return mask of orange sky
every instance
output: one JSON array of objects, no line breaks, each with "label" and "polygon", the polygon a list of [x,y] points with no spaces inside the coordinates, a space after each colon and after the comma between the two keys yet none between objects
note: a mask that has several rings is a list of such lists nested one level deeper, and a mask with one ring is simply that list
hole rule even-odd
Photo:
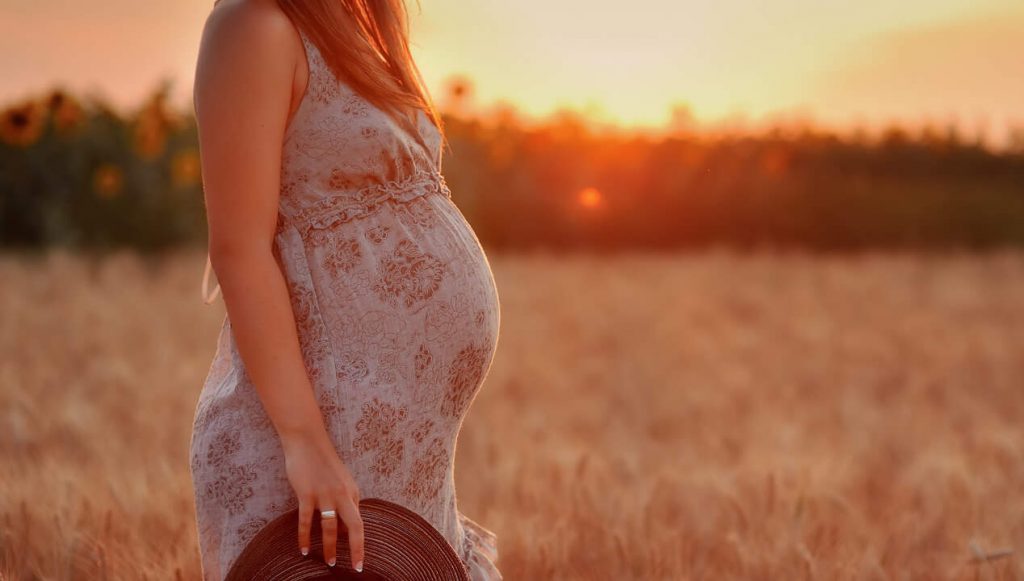
[{"label": "orange sky", "polygon": [[[1024,7],[1019,0],[864,0],[853,2],[834,0],[635,0],[622,4],[581,0],[424,0],[408,2],[413,22],[414,55],[438,98],[444,79],[459,73],[474,79],[477,99],[483,106],[503,99],[536,116],[566,106],[581,109],[600,119],[635,125],[663,124],[673,103],[687,103],[700,122],[710,124],[745,118],[754,123],[776,116],[802,116],[829,123],[902,121],[909,124],[956,119],[969,131],[982,127],[996,141],[1010,122],[1024,126]],[[200,28],[213,0],[0,0],[0,99],[5,101],[60,82],[74,90],[97,90],[121,105],[134,105],[163,75],[176,78],[175,99],[188,103]]]}]

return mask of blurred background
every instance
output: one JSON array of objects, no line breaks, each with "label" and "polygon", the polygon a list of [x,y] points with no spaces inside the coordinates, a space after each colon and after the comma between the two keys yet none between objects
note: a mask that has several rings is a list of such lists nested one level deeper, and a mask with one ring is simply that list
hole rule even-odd
[{"label": "blurred background", "polygon": [[[1018,0],[811,1],[634,2],[435,0],[409,4],[414,55],[448,124],[443,170],[458,205],[487,250],[503,302],[498,354],[465,425],[456,460],[460,509],[499,534],[500,565],[508,579],[1024,579],[1024,60],[1024,8]],[[207,231],[191,89],[200,32],[213,0],[0,1],[0,521],[0,579],[195,579],[199,576],[187,453],[192,414],[225,310],[199,301]]]}]

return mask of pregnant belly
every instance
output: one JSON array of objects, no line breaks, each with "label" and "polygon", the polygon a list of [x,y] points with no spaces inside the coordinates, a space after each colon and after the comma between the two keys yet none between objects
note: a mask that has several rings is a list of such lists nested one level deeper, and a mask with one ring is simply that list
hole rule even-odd
[{"label": "pregnant belly", "polygon": [[[460,419],[488,369],[496,348],[500,319],[498,295],[490,265],[476,235],[456,206],[446,196],[429,194],[400,202],[389,202],[370,215],[317,230],[296,231],[294,236],[279,237],[281,257],[288,278],[304,353],[310,371],[325,387],[333,382],[342,388],[364,386],[369,394],[393,389],[419,403],[438,402],[443,413]],[[334,377],[322,377],[324,357],[333,358]]]}]

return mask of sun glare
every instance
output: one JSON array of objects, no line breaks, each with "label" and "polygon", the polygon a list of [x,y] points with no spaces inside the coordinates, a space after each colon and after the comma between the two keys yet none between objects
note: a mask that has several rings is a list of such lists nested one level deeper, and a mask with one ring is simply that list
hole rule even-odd
[{"label": "sun glare", "polygon": [[602,194],[597,188],[591,187],[586,187],[581,190],[578,195],[578,201],[580,205],[586,208],[598,208],[602,203]]}]

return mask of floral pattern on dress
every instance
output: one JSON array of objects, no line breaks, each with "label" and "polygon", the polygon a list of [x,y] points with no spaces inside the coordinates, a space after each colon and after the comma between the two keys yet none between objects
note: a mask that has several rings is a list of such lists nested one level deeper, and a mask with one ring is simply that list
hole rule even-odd
[{"label": "floral pattern on dress", "polygon": [[263,527],[267,525],[270,521],[267,517],[257,516],[246,521],[237,527],[235,533],[243,543],[247,543],[254,538]]},{"label": "floral pattern on dress", "polygon": [[367,351],[395,348],[402,345],[406,337],[408,325],[403,318],[392,312],[376,309],[362,315],[359,320],[359,341],[362,348]]},{"label": "floral pattern on dress", "polygon": [[373,244],[380,245],[385,241],[390,233],[390,228],[386,226],[380,225],[367,230],[365,235]]},{"label": "floral pattern on dress", "polygon": [[402,355],[399,351],[390,349],[380,351],[377,358],[377,372],[374,378],[373,384],[377,386],[388,385],[395,385],[405,379],[405,371],[402,362]]},{"label": "floral pattern on dress", "polygon": [[446,264],[431,254],[422,252],[411,240],[401,240],[393,254],[384,258],[380,265],[379,278],[374,288],[383,301],[392,306],[404,305],[407,309],[432,297],[441,285],[448,269]]},{"label": "floral pattern on dress", "polygon": [[462,415],[477,389],[484,376],[491,352],[490,348],[470,345],[460,351],[450,365],[448,371],[448,390],[442,405],[442,413],[454,417],[458,417]]},{"label": "floral pattern on dress", "polygon": [[401,463],[404,453],[404,440],[396,438],[390,438],[383,441],[372,467],[373,471],[379,476],[384,477],[388,477],[392,475]]},{"label": "floral pattern on dress", "polygon": [[254,495],[252,484],[257,478],[256,472],[249,465],[237,465],[228,468],[215,480],[207,484],[206,494],[224,507],[231,514],[238,514],[245,510],[245,501]]},{"label": "floral pattern on dress", "polygon": [[427,418],[420,422],[412,433],[413,440],[418,444],[422,443],[430,433],[435,423],[434,419]]},{"label": "floral pattern on dress", "polygon": [[344,351],[337,356],[336,363],[336,377],[339,383],[343,385],[347,382],[357,382],[366,378],[370,372],[368,364],[366,360],[359,352],[353,351]]},{"label": "floral pattern on dress", "polygon": [[309,66],[309,78],[307,85],[306,93],[313,102],[324,104],[329,104],[341,96],[341,86],[336,80],[335,75],[326,60],[317,48],[304,34],[302,38]]},{"label": "floral pattern on dress", "polygon": [[404,422],[407,416],[406,407],[397,407],[374,398],[371,402],[364,404],[361,418],[356,425],[357,437],[353,444],[357,454],[375,452],[371,469],[377,477],[389,477],[395,472],[403,460],[405,449],[404,441],[400,436],[400,424]]},{"label": "floral pattern on dress", "polygon": [[324,256],[323,268],[334,277],[340,277],[353,271],[359,264],[362,258],[361,248],[357,239],[345,237],[332,240],[328,250]]},{"label": "floral pattern on dress", "polygon": [[298,507],[298,500],[294,496],[281,501],[270,502],[265,513],[248,517],[239,521],[239,524],[235,531],[236,536],[240,543],[244,545],[253,539],[260,530],[269,523],[272,517],[294,509]]},{"label": "floral pattern on dress", "polygon": [[218,467],[222,465],[238,452],[240,451],[242,446],[239,433],[235,430],[228,430],[220,432],[210,444],[206,456],[206,461],[208,465]]},{"label": "floral pattern on dress", "polygon": [[421,500],[427,500],[437,496],[444,482],[448,467],[449,454],[441,438],[434,438],[422,456],[415,461],[404,491],[407,496]]},{"label": "floral pattern on dress", "polygon": [[354,177],[340,168],[334,168],[331,172],[326,184],[327,188],[331,190],[348,190],[360,187],[361,181]]},{"label": "floral pattern on dress", "polygon": [[[307,187],[310,179],[310,174],[305,171],[300,171],[289,176],[282,183],[280,194],[283,197],[290,197],[294,195],[302,188]],[[287,159],[282,162],[286,163]]]},{"label": "floral pattern on dress", "polygon": [[358,117],[366,115],[370,110],[370,106],[367,101],[354,93],[350,93],[342,99],[342,112],[351,116]]},{"label": "floral pattern on dress", "polygon": [[424,378],[433,361],[433,357],[426,344],[421,344],[417,352],[415,362],[415,376],[418,381]]},{"label": "floral pattern on dress", "polygon": [[328,355],[329,348],[323,334],[322,325],[317,312],[317,301],[312,290],[305,286],[293,283],[289,287],[289,292],[303,359],[310,378],[314,383],[321,379],[323,368],[320,361]]},{"label": "floral pattern on dress", "polygon": [[429,204],[424,204],[417,201],[415,201],[402,207],[399,214],[401,220],[413,226],[426,229],[432,229],[438,226],[438,219],[432,208]]},{"label": "floral pattern on dress", "polygon": [[373,400],[363,405],[361,417],[356,424],[357,437],[353,444],[356,449],[363,452],[378,449],[395,437],[398,431],[399,425],[407,418],[408,412],[404,406],[397,407],[388,402],[383,402],[374,396]]},{"label": "floral pattern on dress", "polygon": [[424,326],[427,340],[432,342],[444,340],[452,336],[457,331],[457,320],[455,310],[451,304],[447,302],[434,302],[427,307],[424,322]]},{"label": "floral pattern on dress", "polygon": [[373,283],[371,275],[367,271],[357,269],[343,276],[332,276],[329,281],[330,291],[332,296],[329,297],[337,304],[350,304],[359,300],[359,297],[367,293],[371,288]]},{"label": "floral pattern on dress", "polygon": [[319,410],[327,423],[329,425],[343,417],[346,409],[346,406],[338,401],[338,399],[328,392],[321,392],[317,400]]}]

